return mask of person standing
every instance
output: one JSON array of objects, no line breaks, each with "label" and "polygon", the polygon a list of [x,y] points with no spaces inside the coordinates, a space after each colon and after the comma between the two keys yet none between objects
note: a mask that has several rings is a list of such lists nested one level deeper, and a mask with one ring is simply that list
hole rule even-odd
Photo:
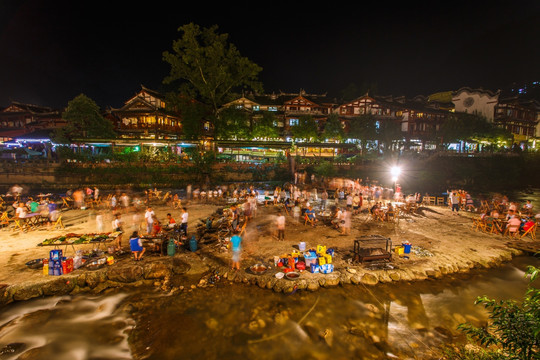
[{"label": "person standing", "polygon": [[353,215],[356,215],[360,213],[360,197],[358,193],[356,193],[353,198],[353,205],[352,203],[353,211]]},{"label": "person standing", "polygon": [[328,194],[326,190],[327,189],[324,189],[321,195],[321,207],[324,211],[326,209],[326,205],[328,198]]},{"label": "person standing", "polygon": [[455,191],[453,191],[450,196],[450,200],[452,212],[453,214],[458,215],[459,209],[460,199],[458,195],[457,195]]},{"label": "person standing", "polygon": [[343,217],[342,230],[342,234],[345,235],[350,235],[351,223],[351,210],[348,206],[343,213],[342,215]]},{"label": "person standing", "polygon": [[242,238],[239,236],[238,231],[234,231],[234,235],[231,237],[230,244],[232,252],[232,269],[240,270],[241,252],[241,246]]},{"label": "person standing", "polygon": [[123,229],[123,222],[121,221],[120,214],[116,214],[115,217],[114,222],[113,220],[112,226],[115,232],[121,232],[116,238],[117,246],[117,250],[121,250],[121,245]]},{"label": "person standing", "polygon": [[284,240],[285,226],[285,221],[286,221],[285,217],[282,213],[281,210],[279,213],[278,211],[278,216],[276,220],[277,234],[278,240]]},{"label": "person standing", "polygon": [[184,235],[187,236],[188,218],[189,217],[186,206],[182,208],[181,222],[180,226],[180,230],[184,232]]},{"label": "person standing", "polygon": [[190,184],[188,184],[186,190],[187,199],[190,200],[191,200],[192,190],[192,185]]},{"label": "person standing", "polygon": [[147,234],[151,234],[153,225],[153,218],[155,215],[155,214],[151,207],[148,207],[145,213],[145,217],[147,228]]}]

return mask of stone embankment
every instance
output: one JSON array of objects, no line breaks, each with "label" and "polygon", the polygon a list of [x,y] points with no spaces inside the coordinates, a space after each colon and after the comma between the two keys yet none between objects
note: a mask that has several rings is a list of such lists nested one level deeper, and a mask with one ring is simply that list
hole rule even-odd
[{"label": "stone embankment", "polygon": [[274,275],[277,271],[271,268],[265,274],[256,275],[246,271],[235,271],[222,264],[220,260],[201,252],[177,254],[173,257],[156,257],[137,262],[130,259],[124,259],[112,265],[92,271],[83,268],[62,276],[36,276],[36,280],[3,287],[0,297],[0,304],[5,305],[13,302],[46,296],[73,295],[81,293],[99,294],[109,288],[128,288],[152,286],[166,292],[190,291],[197,288],[212,286],[218,281],[227,281],[231,283],[253,284],[258,287],[288,294],[298,290],[315,291],[322,287],[326,288],[348,284],[372,286],[382,283],[420,281],[430,279],[439,279],[447,275],[469,272],[474,269],[484,269],[497,267],[511,260],[513,256],[522,255],[521,251],[509,248],[505,248],[494,252],[493,256],[482,258],[453,259],[448,257],[435,266],[421,264],[376,270],[367,269],[359,265],[340,268],[329,274],[314,274],[304,271],[299,278],[294,280],[278,279]]}]

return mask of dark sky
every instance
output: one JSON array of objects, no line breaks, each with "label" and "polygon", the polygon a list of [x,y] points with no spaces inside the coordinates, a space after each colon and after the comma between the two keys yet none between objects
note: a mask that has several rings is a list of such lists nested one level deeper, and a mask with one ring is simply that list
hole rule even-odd
[{"label": "dark sky", "polygon": [[118,107],[139,90],[141,84],[159,91],[163,78],[169,73],[169,66],[162,59],[163,51],[171,49],[172,43],[181,34],[176,30],[183,24],[193,22],[205,27],[217,24],[221,32],[228,33],[230,41],[246,56],[263,68],[260,78],[267,92],[278,91],[296,92],[301,88],[311,93],[327,93],[336,96],[351,82],[361,87],[363,83],[375,84],[379,94],[412,96],[456,89],[463,86],[479,87],[494,90],[508,86],[513,82],[540,80],[540,1],[490,1],[370,2],[358,1],[352,6],[336,2],[324,2],[324,6],[306,2],[221,2],[218,6],[206,1],[145,2],[67,0],[0,0],[0,107],[8,105],[11,100],[61,108],[82,92],[104,107]]}]

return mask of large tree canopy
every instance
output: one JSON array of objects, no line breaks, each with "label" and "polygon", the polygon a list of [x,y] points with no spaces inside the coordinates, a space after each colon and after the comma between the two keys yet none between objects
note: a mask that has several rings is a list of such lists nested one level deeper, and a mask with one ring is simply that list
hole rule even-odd
[{"label": "large tree canopy", "polygon": [[259,91],[263,89],[257,77],[262,68],[247,58],[242,56],[236,47],[228,42],[228,34],[219,34],[217,25],[207,28],[202,28],[195,24],[191,23],[182,26],[178,29],[182,34],[181,38],[173,42],[172,52],[167,51],[163,52],[163,59],[172,66],[170,73],[163,82],[169,84],[179,81],[179,93],[184,93],[197,98],[211,106],[216,115],[218,110],[227,100],[227,96],[234,91],[248,88]]},{"label": "large tree canopy", "polygon": [[219,115],[215,120],[215,136],[220,139],[238,140],[239,139],[247,139],[251,137],[250,130],[250,122],[249,115],[244,110],[231,107],[224,108],[226,109],[221,110]]},{"label": "large tree canopy", "polygon": [[291,134],[295,140],[302,139],[309,141],[313,141],[317,139],[318,135],[318,129],[317,124],[314,118],[310,115],[303,115],[298,118],[298,124],[290,127]]},{"label": "large tree canopy", "polygon": [[326,121],[322,135],[323,139],[328,140],[333,140],[342,141],[345,135],[343,127],[338,115],[336,114],[330,114]]},{"label": "large tree canopy", "polygon": [[438,133],[438,137],[441,138],[443,143],[449,143],[457,141],[476,141],[485,140],[489,141],[506,140],[512,136],[505,130],[497,127],[492,123],[488,122],[485,118],[474,114],[460,113],[455,113],[450,115],[446,121],[442,124]]},{"label": "large tree canopy", "polygon": [[273,112],[265,111],[261,117],[256,119],[253,125],[252,133],[251,135],[256,138],[278,138],[279,134],[278,129],[276,125],[277,121],[277,118]]},{"label": "large tree canopy", "polygon": [[68,143],[78,138],[82,139],[101,138],[99,139],[115,138],[116,136],[112,122],[103,117],[97,104],[91,99],[84,94],[80,94],[68,103],[66,110],[62,113],[62,119],[66,121],[68,125],[56,130],[54,137],[55,141],[61,143]]}]

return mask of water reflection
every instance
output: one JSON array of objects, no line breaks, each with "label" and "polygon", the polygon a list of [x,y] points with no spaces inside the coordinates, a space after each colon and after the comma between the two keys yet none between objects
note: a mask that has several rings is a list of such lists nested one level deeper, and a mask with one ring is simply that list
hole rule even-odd
[{"label": "water reflection", "polygon": [[523,274],[527,264],[540,265],[535,258],[518,258],[513,263],[498,269],[478,272],[451,280],[371,287],[348,286],[314,292],[299,291],[290,296],[246,285],[222,283],[214,288],[201,289],[172,296],[164,296],[152,290],[110,294],[98,297],[84,296],[42,299],[10,306],[0,314],[0,346],[5,350],[0,359],[30,358],[81,359],[123,359],[132,358],[159,359],[230,359],[247,358],[268,359],[291,358],[328,359],[435,358],[437,348],[440,344],[461,341],[465,338],[455,328],[465,320],[478,326],[486,321],[487,314],[483,307],[474,305],[474,300],[480,295],[501,299],[522,297],[528,284]]}]

